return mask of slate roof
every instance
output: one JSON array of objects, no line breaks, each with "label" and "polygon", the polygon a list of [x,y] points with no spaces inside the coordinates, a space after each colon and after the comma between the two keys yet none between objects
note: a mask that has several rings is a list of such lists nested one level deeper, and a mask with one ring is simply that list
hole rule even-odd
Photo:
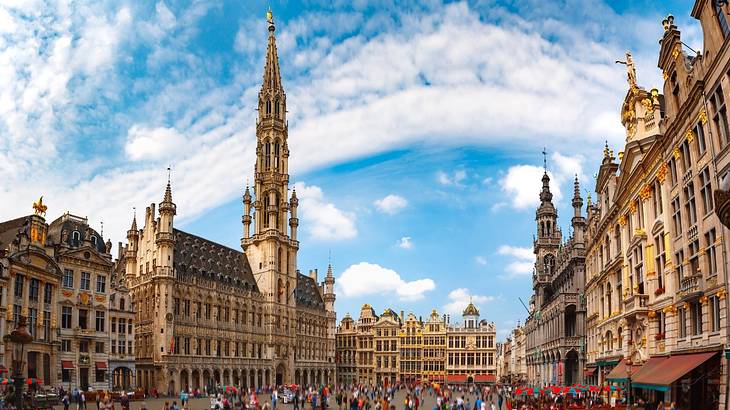
[{"label": "slate roof", "polygon": [[2,222],[0,222],[0,249],[6,249],[10,244],[16,237],[18,230],[19,229],[23,228],[25,222],[28,216],[23,216],[18,218]]},{"label": "slate roof", "polygon": [[[46,242],[49,244],[62,244],[61,232],[65,229],[67,233],[67,238],[64,244],[75,249],[83,245],[87,229],[90,230],[90,234],[97,238],[96,245],[96,250],[103,254],[107,253],[104,239],[99,233],[89,226],[85,219],[75,217],[72,215],[63,215],[49,224]],[[80,235],[80,240],[74,240],[73,235],[73,231],[78,231]]]},{"label": "slate roof", "polygon": [[309,308],[323,311],[325,310],[325,306],[317,284],[314,279],[306,275],[299,273],[297,278],[296,291],[296,300],[297,306],[301,306]]},{"label": "slate roof", "polygon": [[176,271],[181,275],[194,275],[216,280],[254,292],[259,292],[258,288],[249,263],[244,253],[186,232],[174,228],[175,245],[173,257]]}]

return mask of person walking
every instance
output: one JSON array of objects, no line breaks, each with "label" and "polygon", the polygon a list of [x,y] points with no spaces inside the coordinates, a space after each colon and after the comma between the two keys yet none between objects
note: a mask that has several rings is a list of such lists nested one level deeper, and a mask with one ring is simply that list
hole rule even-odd
[{"label": "person walking", "polygon": [[70,399],[68,392],[63,395],[62,401],[64,408],[64,410],[68,410],[69,409]]}]

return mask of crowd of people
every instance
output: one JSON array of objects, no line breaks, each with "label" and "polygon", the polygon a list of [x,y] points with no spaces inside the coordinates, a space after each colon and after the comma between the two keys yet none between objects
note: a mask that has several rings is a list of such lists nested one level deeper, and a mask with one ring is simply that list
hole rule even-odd
[{"label": "crowd of people", "polygon": [[[539,394],[524,394],[520,388],[506,385],[477,386],[473,385],[441,385],[433,383],[427,384],[363,385],[338,385],[304,386],[292,385],[249,388],[226,386],[213,386],[200,389],[184,389],[177,395],[167,395],[161,410],[203,410],[197,406],[193,409],[189,401],[194,398],[209,398],[210,410],[276,410],[283,403],[291,404],[294,410],[355,410],[549,410],[594,409],[677,410],[674,403],[647,403],[638,398],[633,406],[627,406],[624,399],[615,392],[596,392],[584,391],[573,393],[543,391]],[[130,409],[130,398],[123,394],[115,397],[105,391],[95,394],[96,410],[126,410]],[[74,389],[68,392],[61,389],[59,395],[65,410],[74,402],[77,410],[87,410],[87,393]],[[159,398],[156,391],[144,391],[143,398]],[[140,408],[146,410],[147,406],[144,400]],[[208,409],[208,401],[203,408]]]}]

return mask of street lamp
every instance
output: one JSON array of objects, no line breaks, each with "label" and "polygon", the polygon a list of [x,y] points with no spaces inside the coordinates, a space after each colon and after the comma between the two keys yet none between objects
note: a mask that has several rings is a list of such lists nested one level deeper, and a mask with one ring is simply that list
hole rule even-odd
[{"label": "street lamp", "polygon": [[22,394],[23,386],[25,381],[23,377],[23,368],[24,346],[32,341],[33,339],[32,335],[26,329],[26,316],[19,316],[16,328],[10,333],[9,338],[12,343],[13,341],[13,356],[12,360],[13,364],[12,368],[13,372],[13,381],[15,388],[15,404],[17,410],[22,410],[23,406],[23,398]]},{"label": "street lamp", "polygon": [[631,394],[632,390],[631,387],[632,365],[631,357],[630,356],[626,358],[627,374],[627,406],[631,406]]}]

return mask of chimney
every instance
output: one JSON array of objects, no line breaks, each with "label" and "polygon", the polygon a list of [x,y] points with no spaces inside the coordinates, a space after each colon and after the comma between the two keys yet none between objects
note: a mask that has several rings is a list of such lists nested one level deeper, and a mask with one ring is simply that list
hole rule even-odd
[{"label": "chimney", "polygon": [[402,323],[404,320],[404,312],[402,309],[400,312],[400,317]]},{"label": "chimney", "polygon": [[118,242],[118,254],[117,259],[121,260],[123,255],[123,254],[122,241]]},{"label": "chimney", "polygon": [[316,284],[317,282],[318,284],[317,275],[317,269],[312,269],[314,270],[310,270],[309,274],[310,278],[312,278]]}]

